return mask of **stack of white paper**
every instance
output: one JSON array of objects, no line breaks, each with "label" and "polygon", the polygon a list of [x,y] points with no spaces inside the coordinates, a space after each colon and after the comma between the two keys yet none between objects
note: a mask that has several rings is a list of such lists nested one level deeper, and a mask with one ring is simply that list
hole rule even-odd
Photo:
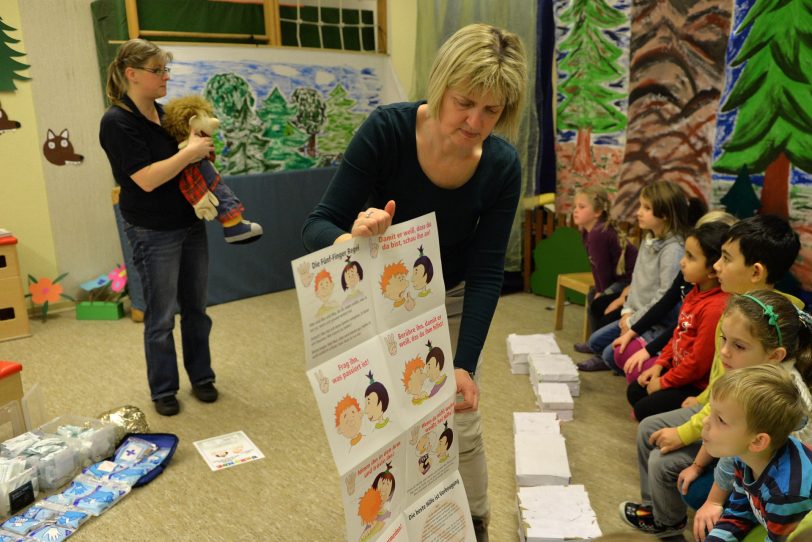
[{"label": "stack of white paper", "polygon": [[583,485],[574,485],[570,486],[554,486],[520,487],[518,491],[518,501],[520,528],[519,535],[522,542],[558,542],[578,540],[589,540],[601,536],[596,516],[590,505],[588,496]]},{"label": "stack of white paper", "polygon": [[565,421],[573,420],[573,415],[574,403],[568,387],[565,383],[553,382],[538,382],[534,384],[534,390],[537,398],[536,402],[542,412],[552,412],[556,414],[560,420]]},{"label": "stack of white paper", "polygon": [[535,434],[519,433],[514,435],[515,460],[517,485],[522,486],[557,485],[564,485],[570,482],[571,473],[569,467],[564,437],[556,432]]},{"label": "stack of white paper", "polygon": [[534,353],[528,355],[528,360],[529,376],[532,383],[541,382],[561,382],[568,385],[572,397],[578,397],[580,391],[579,374],[575,364],[570,356],[563,354],[540,354]]},{"label": "stack of white paper", "polygon": [[560,434],[560,423],[555,413],[549,412],[513,412],[513,418],[514,434],[523,433],[531,434],[548,433],[556,433]]},{"label": "stack of white paper", "polygon": [[552,333],[540,334],[525,335],[509,334],[507,338],[507,350],[512,374],[528,374],[528,355],[532,353],[560,353],[560,349],[558,346]]}]

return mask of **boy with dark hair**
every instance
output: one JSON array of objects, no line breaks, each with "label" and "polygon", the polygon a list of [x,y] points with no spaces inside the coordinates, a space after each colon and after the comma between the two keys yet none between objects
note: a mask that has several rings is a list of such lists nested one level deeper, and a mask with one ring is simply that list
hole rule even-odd
[{"label": "boy with dark hair", "polygon": [[[710,412],[709,397],[715,382],[726,372],[720,356],[721,318],[716,330],[717,343],[707,388],[698,397],[686,399],[682,408],[646,418],[639,424],[637,436],[637,450],[642,504],[624,500],[620,505],[620,515],[625,522],[636,528],[662,538],[681,534],[687,524],[687,509],[677,486],[678,475],[687,467],[693,465],[703,470],[709,466],[705,458],[698,458],[696,453],[700,450],[702,424]],[[738,222],[731,227],[722,246],[722,256],[714,265],[722,290],[731,294],[741,294],[756,290],[772,290],[776,281],[780,279],[788,272],[800,249],[799,239],[786,220],[770,215],[758,215]],[[792,296],[786,295],[797,307],[802,309],[803,303]]]},{"label": "boy with dark hair", "polygon": [[812,485],[812,450],[790,435],[807,413],[800,393],[789,373],[776,365],[758,365],[736,370],[722,376],[717,382],[711,394],[711,414],[705,419],[702,434],[705,447],[713,457],[734,457],[735,475],[733,491],[720,519],[706,538],[706,542],[726,542],[742,540],[758,523],[767,528],[767,539],[772,541],[783,540],[796,529],[799,523],[812,508],[810,489]]}]

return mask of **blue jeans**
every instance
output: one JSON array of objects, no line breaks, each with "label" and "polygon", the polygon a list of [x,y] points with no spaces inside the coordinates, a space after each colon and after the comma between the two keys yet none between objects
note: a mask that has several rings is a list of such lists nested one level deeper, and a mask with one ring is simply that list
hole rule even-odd
[{"label": "blue jeans", "polygon": [[193,386],[214,382],[215,376],[211,366],[209,339],[212,322],[206,313],[208,266],[208,248],[204,221],[198,221],[190,227],[176,230],[154,230],[125,223],[125,230],[132,248],[134,265],[141,280],[145,302],[144,339],[148,381],[152,400],[175,395],[179,388],[177,358],[173,334],[176,306],[180,306],[182,347],[185,369]]},{"label": "blue jeans", "polygon": [[614,354],[612,342],[619,337],[620,333],[619,321],[614,321],[600,328],[592,333],[588,340],[589,345],[591,350],[601,357],[605,364],[614,371],[621,374],[624,372],[617,367],[614,361]]}]

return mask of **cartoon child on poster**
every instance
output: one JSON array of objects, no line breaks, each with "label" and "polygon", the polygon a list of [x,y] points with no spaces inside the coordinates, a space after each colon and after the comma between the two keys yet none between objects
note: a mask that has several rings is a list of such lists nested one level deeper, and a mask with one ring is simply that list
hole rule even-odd
[{"label": "cartoon child on poster", "polygon": [[387,390],[382,383],[375,381],[372,370],[366,375],[370,382],[365,391],[365,396],[366,404],[364,413],[376,429],[383,429],[390,421],[389,417],[384,418],[384,415],[389,405],[389,398]]},{"label": "cartoon child on poster", "polygon": [[419,405],[423,403],[429,396],[423,389],[427,376],[425,369],[426,365],[422,358],[419,355],[408,361],[405,365],[402,380],[406,393],[410,395],[412,404]]},{"label": "cartoon child on poster", "polygon": [[383,296],[393,302],[393,308],[403,307],[409,311],[413,310],[415,306],[415,302],[411,295],[406,293],[409,283],[407,279],[408,270],[402,261],[397,262],[385,266],[380,282],[380,285]]},{"label": "cartoon child on poster", "polygon": [[326,269],[319,272],[315,278],[315,290],[316,296],[322,303],[316,314],[316,318],[323,318],[338,309],[338,304],[335,300],[329,299],[332,295],[334,288],[332,277]]},{"label": "cartoon child on poster", "polygon": [[371,487],[364,494],[359,500],[358,514],[365,527],[359,539],[359,542],[365,542],[373,539],[384,527],[384,522],[379,519],[379,514],[383,507],[383,500],[380,491]]},{"label": "cartoon child on poster", "polygon": [[386,463],[386,470],[377,474],[372,484],[372,488],[378,490],[381,496],[382,504],[380,511],[378,513],[378,521],[384,521],[391,516],[391,512],[388,508],[389,503],[394,495],[396,485],[394,476],[391,472],[392,467],[391,463]]},{"label": "cartoon child on poster", "polygon": [[357,400],[353,397],[349,395],[345,395],[339,402],[335,409],[335,421],[337,432],[349,440],[350,446],[354,446],[360,442],[364,435],[360,431],[362,420],[362,415],[360,406]]},{"label": "cartoon child on poster", "polygon": [[346,259],[346,265],[342,271],[341,280],[341,285],[346,294],[345,299],[342,304],[342,308],[350,305],[357,300],[364,298],[364,294],[359,288],[360,283],[363,278],[363,270],[357,261],[352,261],[349,256]]},{"label": "cartoon child on poster", "polygon": [[430,454],[431,448],[431,434],[427,432],[418,439],[415,445],[415,451],[418,457],[418,469],[421,474],[424,475],[431,469],[431,458]]},{"label": "cartoon child on poster", "polygon": [[444,424],[444,431],[441,433],[434,451],[440,463],[443,463],[450,457],[448,453],[453,443],[453,431],[448,426],[448,420]]},{"label": "cartoon child on poster", "polygon": [[433,385],[427,397],[432,397],[438,393],[445,383],[447,379],[447,375],[443,372],[444,362],[444,354],[441,348],[432,346],[430,340],[426,345],[429,350],[426,363],[428,380]]},{"label": "cartoon child on poster", "polygon": [[418,297],[426,297],[432,292],[428,285],[432,280],[434,273],[433,266],[431,261],[428,257],[424,255],[422,246],[418,247],[419,255],[413,266],[412,279],[412,286],[418,293]]}]

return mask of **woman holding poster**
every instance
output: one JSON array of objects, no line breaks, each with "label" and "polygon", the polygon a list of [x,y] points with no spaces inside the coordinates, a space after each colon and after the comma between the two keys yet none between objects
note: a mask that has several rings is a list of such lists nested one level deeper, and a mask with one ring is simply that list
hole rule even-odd
[{"label": "woman holding poster", "polygon": [[443,44],[430,71],[427,101],[382,106],[372,113],[352,139],[336,174],[320,202],[303,225],[303,241],[311,252],[348,239],[381,235],[390,226],[435,211],[441,249],[441,258],[452,345],[456,345],[454,360],[457,395],[455,428],[460,444],[459,463],[478,540],[487,540],[489,509],[487,494],[487,472],[478,411],[478,387],[475,379],[480,355],[501,290],[506,247],[521,191],[521,167],[516,149],[503,138],[492,134],[495,129],[509,136],[516,135],[527,82],[527,70],[523,47],[517,35],[482,23],[461,28]]}]

